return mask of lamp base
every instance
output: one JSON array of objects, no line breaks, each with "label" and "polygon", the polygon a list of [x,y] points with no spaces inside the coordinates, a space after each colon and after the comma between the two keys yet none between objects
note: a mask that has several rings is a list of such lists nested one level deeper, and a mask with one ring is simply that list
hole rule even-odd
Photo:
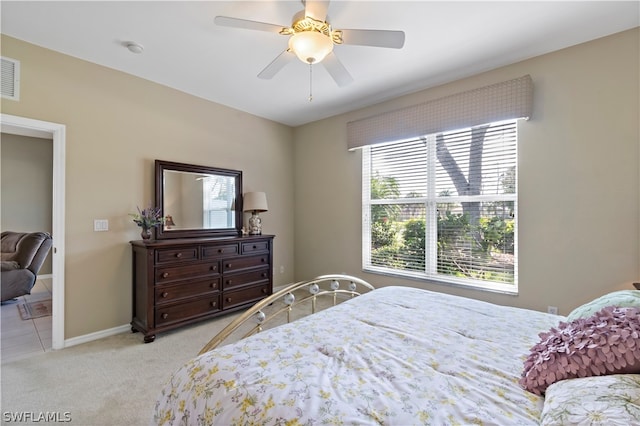
[{"label": "lamp base", "polygon": [[253,212],[251,217],[250,217],[248,222],[249,228],[249,235],[261,235],[262,233],[262,222],[257,212]]}]

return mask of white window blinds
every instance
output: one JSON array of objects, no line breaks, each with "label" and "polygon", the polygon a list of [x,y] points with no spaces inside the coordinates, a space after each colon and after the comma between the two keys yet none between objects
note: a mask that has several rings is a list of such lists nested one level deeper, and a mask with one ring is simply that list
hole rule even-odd
[{"label": "white window blinds", "polygon": [[363,268],[369,271],[442,281],[509,292],[517,292],[516,220],[517,200],[517,121],[510,120],[451,131],[432,134],[413,139],[369,146],[363,149]]}]

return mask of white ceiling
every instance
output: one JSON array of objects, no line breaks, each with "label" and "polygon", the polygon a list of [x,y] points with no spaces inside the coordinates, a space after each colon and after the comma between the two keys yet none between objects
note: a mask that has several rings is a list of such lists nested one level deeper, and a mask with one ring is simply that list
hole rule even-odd
[{"label": "white ceiling", "polygon": [[[373,104],[401,95],[430,87],[635,27],[640,26],[640,1],[586,1],[497,1],[331,1],[328,20],[334,29],[379,29],[402,30],[406,35],[405,47],[401,50],[358,46],[337,45],[334,51],[355,80],[351,85],[339,88],[322,66],[313,66],[313,101],[308,100],[310,85],[309,66],[297,60],[289,64],[271,80],[257,79],[257,74],[287,47],[287,35],[217,26],[213,21],[215,16],[220,15],[290,26],[293,15],[304,8],[300,1],[99,1],[43,2],[2,0],[0,4],[2,33],[34,44],[147,79],[199,97],[288,125],[295,126]],[[143,54],[133,54],[123,46],[130,40],[144,45]]]}]

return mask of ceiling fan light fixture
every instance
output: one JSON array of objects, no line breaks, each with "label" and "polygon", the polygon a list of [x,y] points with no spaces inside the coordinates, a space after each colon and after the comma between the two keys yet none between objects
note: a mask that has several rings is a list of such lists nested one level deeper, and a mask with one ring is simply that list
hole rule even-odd
[{"label": "ceiling fan light fixture", "polygon": [[289,47],[303,63],[311,64],[320,62],[333,50],[333,41],[327,36],[319,32],[313,31],[305,31],[303,32],[297,32],[290,37],[289,42]]}]

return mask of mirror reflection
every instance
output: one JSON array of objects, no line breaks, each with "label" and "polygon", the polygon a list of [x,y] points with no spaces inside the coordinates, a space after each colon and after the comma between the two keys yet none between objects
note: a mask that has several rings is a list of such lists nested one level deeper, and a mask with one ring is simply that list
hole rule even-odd
[{"label": "mirror reflection", "polygon": [[235,228],[235,214],[234,210],[235,192],[235,181],[234,177],[169,170],[164,170],[164,189],[165,193],[163,211],[167,220],[164,226],[165,230],[194,229],[208,229]]}]

